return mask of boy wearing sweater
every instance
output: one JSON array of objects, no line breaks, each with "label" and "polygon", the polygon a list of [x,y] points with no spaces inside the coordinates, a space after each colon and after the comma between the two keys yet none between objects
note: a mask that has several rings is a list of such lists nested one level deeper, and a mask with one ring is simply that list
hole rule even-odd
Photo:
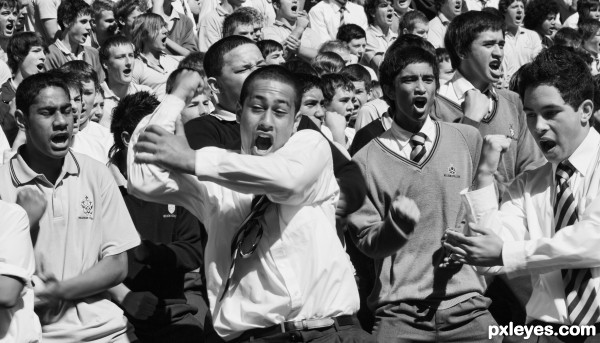
[{"label": "boy wearing sweater", "polygon": [[426,341],[433,342],[477,342],[487,340],[487,327],[496,324],[487,309],[491,301],[482,295],[485,288],[484,281],[471,266],[448,262],[441,241],[445,228],[461,222],[463,218],[459,192],[471,185],[478,160],[482,140],[477,130],[465,125],[432,121],[430,117],[438,84],[438,70],[435,56],[424,49],[415,47],[387,55],[381,65],[381,82],[385,94],[391,101],[394,122],[388,131],[374,139],[356,154],[353,159],[362,171],[368,191],[362,207],[349,217],[349,229],[353,240],[361,251],[375,260],[376,281],[367,303],[377,316],[375,334],[380,342]]}]

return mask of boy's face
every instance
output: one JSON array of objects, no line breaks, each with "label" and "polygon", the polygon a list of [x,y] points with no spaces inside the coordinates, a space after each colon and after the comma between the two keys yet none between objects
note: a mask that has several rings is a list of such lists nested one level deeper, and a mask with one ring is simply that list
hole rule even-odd
[{"label": "boy's face", "polygon": [[592,19],[599,20],[600,18],[600,6],[594,6],[590,8],[590,10],[589,14]]},{"label": "boy's face", "polygon": [[135,58],[133,45],[129,44],[110,47],[108,60],[103,64],[107,71],[107,77],[110,83],[129,84],[132,80],[132,70]]},{"label": "boy's face", "polygon": [[78,16],[71,26],[67,29],[67,33],[71,42],[78,43],[76,44],[82,45],[85,43],[91,32],[91,16],[86,14],[87,15]]},{"label": "boy's face", "polygon": [[71,144],[71,140],[73,132],[74,120],[71,110],[71,105],[68,96],[62,88],[54,87],[48,87],[41,90],[34,99],[28,110],[28,114],[24,115],[18,110],[17,116],[22,118],[27,135],[27,145],[32,147],[35,152],[43,156],[55,159],[61,159],[66,155]]},{"label": "boy's face", "polygon": [[425,39],[427,39],[428,36],[429,24],[425,22],[424,22],[419,21],[415,22],[413,27],[410,31],[406,29],[404,29],[405,33],[413,34],[421,37]]},{"label": "boy's face", "polygon": [[434,101],[436,90],[436,82],[432,66],[427,63],[421,62],[409,64],[395,77],[393,87],[384,86],[384,93],[391,99],[393,99],[396,111],[394,120],[398,123],[406,123],[409,127],[419,123],[423,123],[429,114]]},{"label": "boy's face", "polygon": [[104,111],[104,98],[100,92],[96,92],[96,95],[94,99],[93,107],[91,112],[91,116],[90,120],[96,122],[96,123],[100,122],[101,118],[103,117]]},{"label": "boy's face", "polygon": [[277,50],[267,55],[265,59],[265,64],[268,65],[280,65],[284,63],[285,63],[285,59],[283,57],[283,51],[281,50]]},{"label": "boy's face", "polygon": [[540,33],[546,36],[552,36],[556,33],[557,29],[556,24],[556,20],[557,14],[549,14],[540,26],[539,31],[540,29]]},{"label": "boy's face", "polygon": [[405,13],[409,8],[412,1],[413,0],[394,0],[393,2],[393,6],[394,10],[400,13]]},{"label": "boy's face", "polygon": [[356,82],[352,82],[355,88],[354,93],[355,98],[357,99],[359,104],[359,108],[361,107],[368,101],[369,95],[366,89],[366,86],[364,81],[360,81]]},{"label": "boy's face", "polygon": [[204,80],[199,86],[190,102],[181,112],[181,116],[183,124],[185,124],[192,119],[200,117],[208,114],[209,110],[210,94],[206,84],[206,80]]},{"label": "boy's face", "polygon": [[43,47],[39,46],[33,46],[20,64],[19,69],[21,73],[24,78],[45,71],[45,62],[46,58],[45,53]]},{"label": "boy's face", "polygon": [[82,114],[85,110],[85,105],[82,99],[81,92],[80,88],[73,88],[69,87],[71,111],[73,118],[73,134],[76,134],[79,130],[79,126]]},{"label": "boy's face", "polygon": [[254,37],[250,38],[256,42],[260,41],[262,38],[262,23],[255,23],[253,26],[253,36]]},{"label": "boy's face", "polygon": [[488,31],[481,32],[470,46],[470,50],[465,56],[461,56],[460,71],[477,89],[488,84],[497,82],[502,75],[501,67],[504,51],[504,37],[502,31]]},{"label": "boy's face", "polygon": [[152,37],[148,37],[148,41],[144,43],[144,48],[148,47],[151,51],[159,51],[164,52],[166,49],[166,43],[168,35],[168,30],[166,26],[161,28],[157,35],[153,39]]},{"label": "boy's face", "polygon": [[596,54],[600,53],[600,30],[598,30],[594,36],[593,36],[589,39],[583,42],[584,48],[588,51],[592,52]]},{"label": "boy's face", "polygon": [[254,26],[253,24],[250,24],[246,25],[237,25],[233,31],[233,35],[242,36],[246,37],[250,39],[254,40]]},{"label": "boy's face", "polygon": [[455,17],[461,14],[462,10],[462,0],[446,0],[443,4],[440,10],[447,18],[447,19],[451,20]]},{"label": "boy's face", "polygon": [[94,105],[94,101],[96,96],[96,91],[95,86],[93,81],[82,82],[82,100],[84,104],[85,108],[85,112],[83,112],[80,121],[80,127],[84,127],[92,115],[92,110]]},{"label": "boy's face", "polygon": [[295,107],[296,94],[294,88],[288,84],[273,80],[263,79],[257,79],[250,87],[251,91],[247,96],[242,107],[238,104],[237,114],[240,125],[242,148],[244,152],[261,156],[269,154],[278,150],[287,142],[295,130],[296,125],[299,121],[300,117]]},{"label": "boy's face", "polygon": [[392,25],[394,9],[391,2],[386,0],[382,0],[384,1],[379,1],[378,5],[375,9],[374,18],[374,22],[376,26],[383,27],[388,27]]},{"label": "boy's face", "polygon": [[360,60],[365,51],[366,47],[366,40],[365,38],[361,38],[359,39],[354,39],[347,43],[347,45],[351,53],[352,54],[358,57],[358,60]]},{"label": "boy's face", "polygon": [[451,80],[454,75],[455,71],[452,67],[451,63],[449,59],[445,59],[445,60],[438,64],[439,70],[439,75],[440,83],[444,83],[450,80]]},{"label": "boy's face", "polygon": [[505,22],[507,26],[512,27],[517,27],[522,25],[524,17],[524,5],[522,1],[518,0],[509,5],[505,14]]},{"label": "boy's face", "polygon": [[537,144],[548,161],[558,163],[570,157],[586,136],[589,130],[588,122],[593,112],[592,100],[586,100],[576,109],[565,102],[557,88],[546,85],[535,86],[525,89],[524,98],[524,110],[526,114],[527,125]]},{"label": "boy's face", "polygon": [[15,31],[16,25],[16,21],[19,14],[18,7],[11,8],[4,4],[0,10],[0,37],[7,38],[12,37]]},{"label": "boy's face", "polygon": [[354,105],[353,101],[354,95],[352,90],[348,90],[341,88],[337,88],[335,93],[333,97],[330,101],[326,103],[326,107],[327,111],[335,112],[347,118],[351,117],[354,111]]},{"label": "boy's face", "polygon": [[102,11],[97,19],[93,21],[95,31],[97,35],[108,36],[112,36],[117,32],[118,26],[113,11]]},{"label": "boy's face", "polygon": [[292,23],[294,23],[298,16],[298,0],[280,0],[279,5],[275,5],[277,11],[277,15],[287,20]]},{"label": "boy's face", "polygon": [[325,118],[324,99],[323,94],[321,88],[315,87],[305,92],[302,97],[301,105],[299,113],[308,117],[320,128]]}]

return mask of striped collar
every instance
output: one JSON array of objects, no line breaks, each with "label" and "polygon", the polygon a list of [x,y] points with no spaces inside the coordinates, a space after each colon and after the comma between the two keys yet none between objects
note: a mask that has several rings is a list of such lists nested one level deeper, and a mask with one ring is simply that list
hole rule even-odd
[{"label": "striped collar", "polygon": [[[33,171],[27,164],[22,157],[21,152],[23,148],[22,146],[15,155],[9,160],[11,177],[15,186],[20,186],[31,182],[36,179],[39,179],[48,183],[51,184],[43,174],[39,174]],[[64,179],[67,174],[72,175],[79,175],[80,171],[80,165],[73,153],[70,148],[64,159],[61,175],[57,180],[57,184],[62,179]]]}]

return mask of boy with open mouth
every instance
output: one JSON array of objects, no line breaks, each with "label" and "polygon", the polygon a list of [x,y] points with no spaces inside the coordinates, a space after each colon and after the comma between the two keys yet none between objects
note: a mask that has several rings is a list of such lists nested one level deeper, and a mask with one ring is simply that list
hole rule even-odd
[{"label": "boy with open mouth", "polygon": [[15,32],[16,26],[16,21],[19,13],[19,9],[18,4],[16,0],[4,0],[0,2],[0,59],[7,63],[7,59],[8,60],[6,52],[9,40]]}]

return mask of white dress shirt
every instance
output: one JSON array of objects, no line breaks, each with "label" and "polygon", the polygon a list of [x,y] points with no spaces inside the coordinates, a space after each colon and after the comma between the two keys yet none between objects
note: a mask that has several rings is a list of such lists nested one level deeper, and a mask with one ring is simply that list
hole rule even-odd
[{"label": "white dress shirt", "polygon": [[[469,81],[457,70],[454,75],[452,79],[445,83],[440,86],[438,93],[458,105],[462,105],[465,100],[466,92],[475,88],[471,82]],[[497,99],[497,95],[495,90],[490,84],[488,89],[491,91],[489,110],[490,114],[493,110],[494,103],[493,98]]]},{"label": "white dress shirt", "polygon": [[[323,0],[310,9],[309,15],[310,25],[312,29],[316,31],[321,39],[321,44],[329,40],[335,40],[340,25],[341,15],[340,11],[341,7],[335,0]],[[345,24],[355,24],[361,27],[366,31],[368,27],[368,23],[366,15],[362,6],[356,4],[349,1],[345,4],[344,20]]]},{"label": "white dress shirt", "polygon": [[444,37],[447,30],[447,27],[451,21],[445,17],[441,12],[429,22],[429,29],[427,39],[436,49],[445,47],[444,41]]},{"label": "white dress shirt", "polygon": [[600,136],[593,128],[568,160],[575,167],[575,172],[568,182],[574,196],[580,220],[576,224],[562,228],[556,233],[553,209],[556,193],[555,171],[558,165],[550,163],[534,170],[528,171],[517,177],[504,194],[504,202],[498,211],[497,198],[493,185],[471,192],[463,192],[463,197],[471,220],[490,228],[504,240],[502,252],[503,267],[481,268],[482,272],[497,273],[506,272],[509,276],[531,274],[533,289],[532,295],[526,306],[528,321],[535,319],[550,323],[571,324],[568,317],[565,295],[565,287],[560,269],[591,268],[592,280],[598,289],[600,270],[600,251],[598,245],[600,235]]},{"label": "white dress shirt", "polygon": [[[391,128],[380,136],[380,141],[389,149],[400,156],[410,160],[410,156],[413,148],[410,143],[410,138],[415,134],[402,128],[393,120]],[[425,150],[425,154],[420,160],[424,160],[430,153],[436,137],[436,129],[432,119],[428,116],[420,131],[426,135],[427,137],[424,144]]]},{"label": "white dress shirt", "polygon": [[[185,103],[169,94],[153,114],[143,119],[134,132],[128,153],[129,193],[146,200],[184,206],[202,221],[208,233],[208,242],[205,253],[205,268],[210,309],[215,329],[220,336],[229,340],[250,329],[268,327],[284,321],[328,317],[355,313],[359,307],[359,298],[350,263],[337,236],[335,225],[335,207],[340,193],[333,172],[333,163],[329,145],[320,133],[310,130],[296,132],[283,147],[265,157],[240,154],[213,147],[207,147],[196,151],[195,176],[165,170],[153,165],[134,163],[134,148],[140,132],[148,125],[156,124],[174,133],[176,120]],[[273,203],[260,221],[265,229],[256,251],[251,257],[238,260],[227,296],[219,302],[231,263],[231,242],[240,224],[250,211],[253,194],[266,194]]]}]

